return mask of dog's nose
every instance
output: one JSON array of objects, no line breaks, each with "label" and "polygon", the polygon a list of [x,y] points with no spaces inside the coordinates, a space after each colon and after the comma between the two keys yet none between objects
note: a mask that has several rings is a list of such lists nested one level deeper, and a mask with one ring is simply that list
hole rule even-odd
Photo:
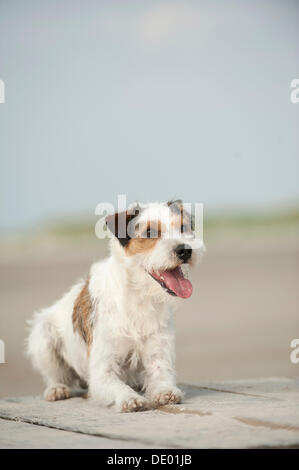
[{"label": "dog's nose", "polygon": [[192,247],[191,249],[190,245],[184,244],[180,244],[175,248],[175,252],[178,258],[184,262],[182,263],[186,263],[190,258],[192,254]]}]

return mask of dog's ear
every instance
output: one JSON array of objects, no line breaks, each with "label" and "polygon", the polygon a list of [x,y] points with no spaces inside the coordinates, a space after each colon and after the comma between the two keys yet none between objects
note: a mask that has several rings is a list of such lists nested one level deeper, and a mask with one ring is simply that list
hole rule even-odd
[{"label": "dog's ear", "polygon": [[190,226],[191,230],[194,230],[194,215],[185,208],[182,200],[178,199],[176,200],[171,200],[167,202],[167,205],[173,213],[181,216],[182,222],[184,218],[188,220],[187,221]]},{"label": "dog's ear", "polygon": [[173,213],[178,213],[182,212],[183,208],[183,201],[179,199],[175,200],[171,200],[167,202],[167,206],[170,207],[171,211],[175,212]]},{"label": "dog's ear", "polygon": [[106,224],[111,233],[117,238],[123,247],[127,245],[129,241],[132,237],[128,233],[128,226],[132,219],[138,216],[140,211],[139,206],[137,206],[129,210],[118,213],[106,216]]}]

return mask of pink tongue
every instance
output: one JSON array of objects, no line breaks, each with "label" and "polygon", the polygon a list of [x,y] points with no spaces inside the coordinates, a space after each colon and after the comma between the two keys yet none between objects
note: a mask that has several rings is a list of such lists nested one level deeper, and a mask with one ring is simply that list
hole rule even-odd
[{"label": "pink tongue", "polygon": [[[189,298],[192,293],[192,285],[189,280],[184,278],[181,268],[178,267],[173,270],[168,270],[163,272],[158,276],[154,274],[154,276],[163,281],[166,287],[173,291],[176,295],[182,298]],[[160,279],[163,277],[165,279]]]}]

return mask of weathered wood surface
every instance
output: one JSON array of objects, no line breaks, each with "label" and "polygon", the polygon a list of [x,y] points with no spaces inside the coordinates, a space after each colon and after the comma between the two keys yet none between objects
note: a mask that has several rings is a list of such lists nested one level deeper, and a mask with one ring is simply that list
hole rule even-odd
[{"label": "weathered wood surface", "polygon": [[185,390],[186,396],[183,404],[163,407],[158,410],[124,414],[100,408],[83,398],[75,398],[58,402],[46,402],[40,397],[32,397],[8,398],[0,400],[0,448],[62,448],[209,448],[245,448],[268,447],[299,447],[299,378],[270,378],[268,379],[233,381],[215,384],[188,385],[181,387]]}]

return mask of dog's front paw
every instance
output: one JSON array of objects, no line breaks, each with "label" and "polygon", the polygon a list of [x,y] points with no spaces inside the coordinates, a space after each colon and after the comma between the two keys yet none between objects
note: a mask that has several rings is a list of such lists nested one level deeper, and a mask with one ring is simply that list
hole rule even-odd
[{"label": "dog's front paw", "polygon": [[45,390],[44,394],[44,398],[48,401],[55,401],[70,398],[71,394],[69,387],[63,384],[56,384],[51,386],[50,386]]},{"label": "dog's front paw", "polygon": [[148,407],[148,403],[143,397],[139,396],[137,397],[133,396],[121,402],[119,407],[121,412],[133,412],[146,410]]},{"label": "dog's front paw", "polygon": [[165,390],[157,392],[153,397],[153,405],[157,407],[169,404],[177,404],[181,402],[182,400],[183,395],[181,391],[177,388],[166,390]]}]

